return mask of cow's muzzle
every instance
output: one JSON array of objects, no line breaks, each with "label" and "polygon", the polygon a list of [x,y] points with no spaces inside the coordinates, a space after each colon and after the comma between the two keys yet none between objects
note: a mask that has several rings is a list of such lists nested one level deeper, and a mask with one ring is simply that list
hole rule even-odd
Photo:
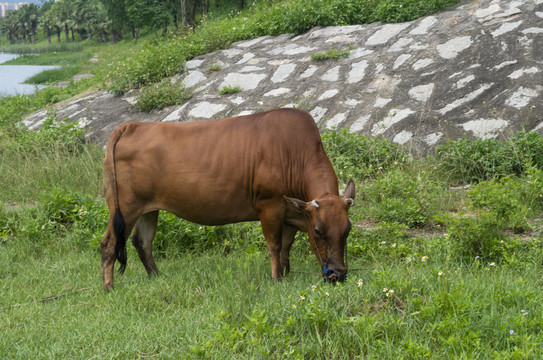
[{"label": "cow's muzzle", "polygon": [[342,271],[337,270],[333,270],[329,269],[328,274],[324,276],[324,280],[326,281],[335,282],[341,282],[345,281],[347,273],[346,269]]}]

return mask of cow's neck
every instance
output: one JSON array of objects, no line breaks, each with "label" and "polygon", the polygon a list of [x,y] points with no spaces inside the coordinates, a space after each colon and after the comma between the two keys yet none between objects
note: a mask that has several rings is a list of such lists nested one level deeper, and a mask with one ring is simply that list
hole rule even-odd
[{"label": "cow's neck", "polygon": [[338,185],[336,176],[333,169],[322,170],[313,172],[309,172],[310,174],[309,178],[306,179],[305,184],[305,194],[308,201],[318,198],[326,194],[338,195]]}]

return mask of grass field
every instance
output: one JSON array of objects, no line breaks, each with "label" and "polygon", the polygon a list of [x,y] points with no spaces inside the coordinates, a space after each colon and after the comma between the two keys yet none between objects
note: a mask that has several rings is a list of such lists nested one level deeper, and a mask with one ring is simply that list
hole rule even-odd
[{"label": "grass field", "polygon": [[[351,274],[345,283],[335,286],[322,282],[316,262],[305,239],[298,241],[293,256],[293,273],[280,283],[270,280],[268,257],[263,247],[232,251],[226,254],[215,251],[180,254],[159,259],[160,276],[149,280],[134,251],[129,252],[130,266],[123,277],[118,277],[115,290],[106,296],[101,290],[98,247],[89,245],[89,239],[78,238],[72,234],[59,235],[38,243],[11,241],[4,245],[1,254],[2,268],[0,324],[4,330],[0,343],[3,356],[10,359],[47,358],[210,358],[214,359],[265,358],[348,358],[501,358],[535,359],[541,357],[542,337],[541,254],[524,259],[516,267],[503,262],[453,261],[446,250],[448,243],[440,237],[409,242],[418,255],[403,259],[392,256],[371,254],[373,261],[350,260],[350,266],[364,268]],[[53,295],[65,295],[57,299],[30,303]]]}]

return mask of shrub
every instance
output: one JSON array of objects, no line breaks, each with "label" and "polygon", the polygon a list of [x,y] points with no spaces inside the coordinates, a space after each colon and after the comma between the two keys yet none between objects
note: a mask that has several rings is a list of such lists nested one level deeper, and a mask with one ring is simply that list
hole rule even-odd
[{"label": "shrub", "polygon": [[42,125],[41,129],[35,132],[23,129],[16,139],[20,145],[28,150],[33,149],[40,151],[46,148],[51,148],[60,145],[72,151],[78,151],[85,141],[85,131],[79,125],[77,121],[70,122],[67,118],[63,120],[58,119],[57,113],[50,113]]},{"label": "shrub", "polygon": [[370,177],[406,162],[408,158],[407,154],[397,145],[388,140],[376,138],[367,138],[361,135],[349,132],[346,128],[339,130],[326,130],[321,133],[324,148],[336,171],[337,176],[344,181],[354,178],[363,178]]},{"label": "shrub", "polygon": [[527,174],[522,177],[512,177],[508,176],[500,179],[496,178],[491,180],[481,182],[472,188],[468,193],[469,204],[472,209],[488,211],[495,213],[496,217],[502,221],[505,228],[510,229],[516,232],[522,232],[527,231],[530,227],[527,219],[531,215],[538,215],[543,208],[543,171],[533,167],[527,169]]},{"label": "shrub", "polygon": [[381,1],[377,4],[373,13],[374,18],[379,21],[396,23],[409,21],[431,13],[434,13],[448,6],[452,6],[458,2],[454,0],[443,0],[445,1],[433,0],[430,1],[426,0],[389,0],[387,1]]},{"label": "shrub", "polygon": [[77,235],[73,238],[86,239],[86,244],[97,245],[105,231],[107,225],[108,213],[107,208],[102,199],[56,187],[40,195],[41,199],[31,206],[22,206],[13,210],[7,211],[0,209],[0,243],[15,238],[21,240],[28,239],[37,249],[44,245],[55,241],[59,236],[67,234]]},{"label": "shrub", "polygon": [[368,185],[363,193],[364,198],[370,201],[372,206],[367,211],[368,215],[380,221],[395,222],[403,224],[411,228],[421,227],[427,224],[432,218],[435,211],[434,199],[439,198],[439,194],[444,191],[443,187],[438,183],[430,179],[428,172],[423,172],[416,176],[410,175],[405,171],[401,169],[394,169],[385,173],[376,180]]},{"label": "shrub", "polygon": [[107,206],[103,200],[94,198],[92,196],[70,191],[57,187],[44,194],[40,203],[46,218],[49,223],[67,228],[72,227],[82,229],[86,229],[91,233],[97,232],[100,237],[105,231],[109,216]]},{"label": "shrub", "polygon": [[467,261],[471,261],[476,257],[485,260],[497,260],[500,256],[500,249],[501,240],[504,238],[502,222],[493,212],[480,212],[474,215],[460,214],[457,216],[446,216],[438,218],[447,226],[447,240],[449,240],[454,253],[461,258]]},{"label": "shrub", "polygon": [[479,140],[472,140],[465,138],[453,140],[436,148],[436,153],[439,168],[453,181],[461,183],[475,183],[497,177],[509,175],[522,175],[531,164],[543,169],[543,137],[534,132],[520,131],[504,142],[493,139]]},{"label": "shrub", "polygon": [[137,96],[137,107],[143,111],[149,111],[153,109],[161,109],[167,106],[174,105],[179,105],[184,103],[192,96],[191,92],[185,89],[183,85],[172,83],[169,79],[165,79],[158,83],[143,87],[139,92]]},{"label": "shrub", "polygon": [[183,49],[176,46],[175,42],[160,42],[155,44],[149,43],[137,53],[127,53],[119,60],[113,64],[111,69],[106,75],[106,80],[109,84],[109,89],[114,93],[120,95],[133,88],[138,88],[148,84],[159,82],[164,78],[181,72],[185,59]]}]

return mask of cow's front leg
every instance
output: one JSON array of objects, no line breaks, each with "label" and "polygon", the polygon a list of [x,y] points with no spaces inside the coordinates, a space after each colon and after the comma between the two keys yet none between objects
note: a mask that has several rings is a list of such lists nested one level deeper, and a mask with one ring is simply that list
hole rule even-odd
[{"label": "cow's front leg", "polygon": [[290,267],[289,254],[290,250],[295,238],[295,236],[298,230],[296,227],[286,224],[284,224],[282,230],[282,245],[280,253],[281,272],[284,276],[290,272]]},{"label": "cow's front leg", "polygon": [[282,277],[282,268],[280,258],[282,243],[283,219],[275,212],[268,210],[263,210],[260,214],[260,219],[262,226],[262,228],[271,261],[271,274],[273,279],[280,280]]},{"label": "cow's front leg", "polygon": [[267,231],[264,229],[266,225],[262,225],[271,262],[271,272],[272,278],[277,280],[281,280],[282,276],[282,268],[280,260],[280,256],[282,245],[281,241],[280,230],[279,231],[272,229]]}]

